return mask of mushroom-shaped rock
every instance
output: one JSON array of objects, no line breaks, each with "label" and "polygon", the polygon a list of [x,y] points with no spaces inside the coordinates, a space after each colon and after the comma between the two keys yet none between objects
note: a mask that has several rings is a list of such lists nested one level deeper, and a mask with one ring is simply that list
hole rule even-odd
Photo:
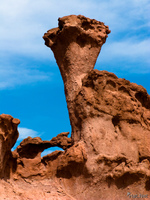
[{"label": "mushroom-shaped rock", "polygon": [[75,124],[74,107],[73,102],[75,98],[79,91],[82,84],[82,79],[87,73],[93,69],[102,46],[105,42],[107,37],[110,32],[108,26],[105,26],[103,22],[100,22],[94,19],[87,18],[81,15],[75,16],[77,15],[69,15],[71,16],[66,16],[58,19],[59,23],[59,27],[52,29],[45,33],[43,37],[47,46],[51,48],[53,52],[61,73],[64,83],[67,103],[72,127],[72,136],[74,139],[73,135],[78,135],[78,130],[75,130]]},{"label": "mushroom-shaped rock", "polygon": [[105,43],[107,36],[110,32],[109,28],[102,23],[94,19],[90,19],[85,17],[81,15],[75,16],[77,15],[72,15],[64,17],[58,19],[59,23],[59,27],[52,29],[45,33],[43,37],[47,46],[51,48],[55,56],[56,60],[61,72],[64,82],[67,95],[66,97],[68,101],[73,100],[78,89],[81,85],[81,80],[89,71],[93,69],[102,45]]}]

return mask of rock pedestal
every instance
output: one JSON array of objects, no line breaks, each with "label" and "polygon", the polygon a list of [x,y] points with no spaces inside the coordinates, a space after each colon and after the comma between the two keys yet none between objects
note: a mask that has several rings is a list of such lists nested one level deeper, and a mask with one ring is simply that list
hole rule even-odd
[{"label": "rock pedestal", "polygon": [[110,32],[108,26],[105,26],[103,22],[100,22],[96,20],[87,18],[81,15],[75,16],[77,15],[72,15],[61,18],[58,19],[59,23],[58,28],[51,29],[46,33],[44,35],[45,44],[52,49],[61,73],[64,82],[65,92],[72,128],[72,138],[74,142],[79,141],[80,137],[80,130],[76,129],[75,122],[74,101],[82,85],[82,79],[87,73],[93,69],[102,46],[105,42],[107,37]]}]

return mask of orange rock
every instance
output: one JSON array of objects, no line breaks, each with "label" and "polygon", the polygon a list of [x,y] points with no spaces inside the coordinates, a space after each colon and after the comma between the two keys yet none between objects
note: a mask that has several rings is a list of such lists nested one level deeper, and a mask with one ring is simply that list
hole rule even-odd
[{"label": "orange rock", "polygon": [[[80,15],[78,16],[71,15],[63,18],[59,18],[59,27],[48,31],[44,36],[45,44],[52,49],[61,73],[64,83],[66,97],[72,129],[72,139],[75,145],[61,155],[58,159],[63,159],[64,164],[66,160],[66,166],[61,172],[63,178],[64,184],[73,196],[77,195],[77,199],[92,199],[96,200],[100,197],[103,199],[126,199],[128,190],[147,194],[150,190],[150,135],[150,98],[145,89],[124,79],[118,79],[115,74],[104,71],[93,70],[97,57],[103,44],[106,40],[107,36],[110,32],[107,26],[100,22],[86,18]],[[78,167],[76,153],[70,155],[66,152],[76,147],[74,146],[81,143],[83,142],[82,148],[86,154],[86,159],[80,167],[81,172],[80,177],[74,179],[74,174],[78,174]],[[67,162],[69,156],[73,159],[74,167]],[[106,194],[98,188],[105,188]],[[89,188],[86,193],[82,187]],[[73,186],[77,181],[79,185]],[[85,183],[86,178],[90,183]],[[69,175],[66,175],[66,168]],[[74,171],[70,172],[70,169],[74,169]],[[58,164],[58,169],[61,167]]]},{"label": "orange rock", "polygon": [[19,135],[17,129],[17,127],[20,122],[18,119],[14,119],[12,116],[4,114],[1,114],[0,117],[0,178],[5,178],[10,177],[11,166],[12,156],[11,149],[14,145],[15,144],[17,139]]},{"label": "orange rock", "polygon": [[74,105],[73,101],[74,101],[82,85],[82,79],[87,73],[93,69],[102,46],[105,43],[107,36],[110,32],[108,26],[105,26],[103,22],[100,22],[94,19],[90,19],[85,17],[81,15],[75,16],[77,15],[71,15],[58,19],[59,23],[59,27],[54,29],[49,30],[44,36],[45,44],[52,49],[61,73],[64,83],[66,98],[69,112],[70,120],[72,127],[72,136],[75,141],[75,137],[77,137],[79,130],[76,130],[74,125],[75,123],[74,119],[76,114],[72,111]]}]

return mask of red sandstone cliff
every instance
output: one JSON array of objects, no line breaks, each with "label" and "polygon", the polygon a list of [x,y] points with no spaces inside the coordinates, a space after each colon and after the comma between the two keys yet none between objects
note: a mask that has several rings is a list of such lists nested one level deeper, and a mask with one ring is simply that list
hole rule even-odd
[{"label": "red sandstone cliff", "polygon": [[[0,177],[8,181],[1,180],[0,187],[1,192],[0,197],[11,199],[40,199],[52,199],[100,200],[121,200],[135,198],[143,198],[150,199],[150,97],[142,86],[139,86],[124,79],[119,79],[115,74],[104,71],[93,70],[98,55],[102,46],[110,32],[109,28],[102,23],[82,16],[71,15],[63,18],[59,18],[59,27],[48,31],[44,36],[45,44],[53,50],[54,54],[63,78],[66,97],[72,129],[71,138],[68,138],[68,133],[62,133],[49,141],[43,141],[39,138],[30,138],[24,139],[14,152],[10,152],[12,147],[16,141],[18,136],[17,126],[19,121],[7,115],[1,115],[0,130]],[[41,152],[45,149],[53,146],[60,146],[65,151],[56,151],[46,156],[41,157]],[[10,195],[7,196],[8,190]]]}]

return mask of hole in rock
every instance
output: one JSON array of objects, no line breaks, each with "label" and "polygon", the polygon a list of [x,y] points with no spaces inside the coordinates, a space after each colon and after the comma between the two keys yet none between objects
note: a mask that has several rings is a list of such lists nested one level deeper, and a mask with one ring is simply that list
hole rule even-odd
[{"label": "hole in rock", "polygon": [[91,24],[89,22],[85,21],[81,23],[83,24],[81,25],[84,30],[94,29],[93,25],[92,27]]},{"label": "hole in rock", "polygon": [[118,115],[117,115],[113,117],[112,120],[113,125],[116,126],[119,124],[120,120],[120,116]]},{"label": "hole in rock", "polygon": [[42,157],[51,153],[57,150],[61,151],[65,151],[61,148],[57,147],[52,147],[47,149],[46,149],[41,153],[41,157]]},{"label": "hole in rock", "polygon": [[150,178],[146,181],[145,186],[146,190],[149,191],[150,191]]},{"label": "hole in rock", "polygon": [[140,103],[141,101],[142,106],[148,109],[150,108],[150,99],[147,94],[148,93],[144,92],[140,91],[141,92],[137,92],[135,95],[135,96]]},{"label": "hole in rock", "polygon": [[77,39],[77,43],[82,47],[84,47],[87,43],[87,41],[85,37],[83,36],[78,36]]},{"label": "hole in rock", "polygon": [[112,86],[111,88],[114,87],[112,88],[116,88],[116,83],[115,82],[111,80],[107,80],[107,83],[105,84]]},{"label": "hole in rock", "polygon": [[138,180],[139,182],[142,176],[143,178],[143,175],[141,174],[131,174],[127,172],[128,173],[126,173],[122,176],[115,180],[115,183],[118,189],[121,189],[122,187],[122,189],[127,187],[128,186],[138,182]]},{"label": "hole in rock", "polygon": [[139,163],[140,163],[145,160],[148,160],[150,163],[150,157],[148,156],[141,156],[140,151],[139,153]]}]

